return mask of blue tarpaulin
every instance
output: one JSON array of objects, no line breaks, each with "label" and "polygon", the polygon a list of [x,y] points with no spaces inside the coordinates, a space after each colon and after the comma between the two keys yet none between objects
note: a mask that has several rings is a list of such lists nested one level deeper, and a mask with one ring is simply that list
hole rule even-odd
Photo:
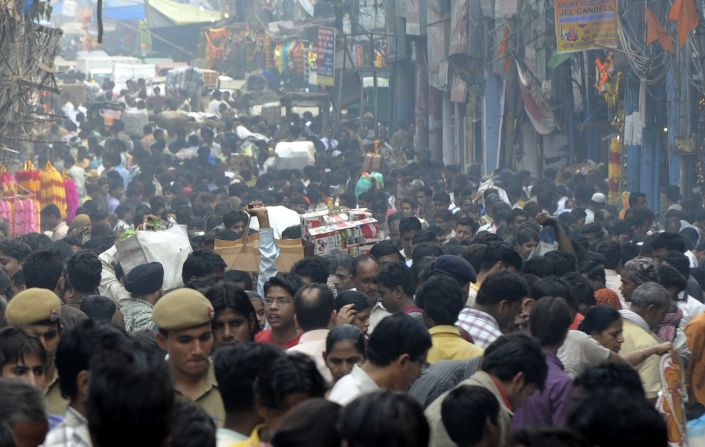
[{"label": "blue tarpaulin", "polygon": [[113,8],[108,8],[103,10],[103,17],[118,20],[143,20],[145,16],[145,12],[144,5],[134,5],[136,6]]},{"label": "blue tarpaulin", "polygon": [[[145,16],[145,4],[144,0],[103,0],[103,17],[116,20],[144,20]],[[97,3],[93,0],[92,0],[92,3]]]}]

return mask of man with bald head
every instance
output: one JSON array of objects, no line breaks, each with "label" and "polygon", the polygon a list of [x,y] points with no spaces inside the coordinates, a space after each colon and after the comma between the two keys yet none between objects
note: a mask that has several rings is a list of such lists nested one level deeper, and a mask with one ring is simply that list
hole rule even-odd
[{"label": "man with bald head", "polygon": [[384,318],[390,314],[384,307],[381,302],[378,284],[380,269],[378,261],[372,255],[361,255],[354,258],[352,267],[353,281],[356,290],[366,295],[373,306],[370,316],[370,323],[369,332],[371,333],[376,325]]},{"label": "man with bald head", "polygon": [[301,333],[299,344],[289,349],[288,352],[301,352],[311,357],[316,363],[318,370],[328,383],[332,383],[332,376],[323,359],[323,355],[329,330],[333,326],[335,317],[334,296],[332,290],[325,284],[312,284],[303,287],[298,291],[294,299],[295,318],[298,326],[305,332]]},{"label": "man with bald head", "polygon": [[630,309],[619,310],[624,320],[623,334],[624,340],[620,353],[624,355],[636,352],[641,353],[642,357],[640,363],[636,365],[644,387],[647,399],[654,401],[661,389],[659,362],[660,355],[650,355],[654,347],[660,345],[665,347],[659,352],[664,353],[670,349],[670,344],[663,345],[663,341],[654,333],[672,307],[672,301],[668,292],[660,284],[653,282],[647,282],[637,287],[631,295]]}]

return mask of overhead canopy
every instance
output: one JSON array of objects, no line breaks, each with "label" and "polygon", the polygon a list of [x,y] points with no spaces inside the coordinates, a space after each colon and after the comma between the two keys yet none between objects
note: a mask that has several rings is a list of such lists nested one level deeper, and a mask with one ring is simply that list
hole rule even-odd
[{"label": "overhead canopy", "polygon": [[[187,3],[182,3],[176,0],[103,0],[103,17],[117,20],[143,20],[147,18],[150,27],[171,26],[175,25],[199,23],[210,23],[221,19],[221,13],[217,11],[210,11],[198,6]],[[97,4],[97,0],[90,0],[93,5]]]},{"label": "overhead canopy", "polygon": [[143,20],[145,16],[145,6],[143,0],[107,0],[103,10],[103,14],[105,18],[110,18],[116,20]]},{"label": "overhead canopy", "polygon": [[209,11],[197,6],[185,3],[180,3],[174,0],[146,0],[146,17],[150,28],[199,23],[212,23],[221,19],[221,13],[217,11]]},{"label": "overhead canopy", "polygon": [[[103,17],[116,20],[143,20],[145,17],[145,0],[104,0],[103,5]],[[91,0],[91,3],[97,4],[97,0]]]}]

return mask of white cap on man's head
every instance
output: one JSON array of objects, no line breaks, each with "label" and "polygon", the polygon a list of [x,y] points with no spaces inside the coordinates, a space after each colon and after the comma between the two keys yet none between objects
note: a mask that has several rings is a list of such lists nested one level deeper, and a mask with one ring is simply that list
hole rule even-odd
[{"label": "white cap on man's head", "polygon": [[603,193],[599,193],[599,192],[593,194],[591,200],[596,203],[601,203],[603,204],[607,202],[606,197]]}]

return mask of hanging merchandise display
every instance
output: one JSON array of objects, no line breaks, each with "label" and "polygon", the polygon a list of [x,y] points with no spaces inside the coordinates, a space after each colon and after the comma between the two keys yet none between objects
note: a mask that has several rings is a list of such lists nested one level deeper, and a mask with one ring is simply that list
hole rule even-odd
[{"label": "hanging merchandise display", "polygon": [[80,202],[78,193],[76,185],[74,180],[65,172],[64,175],[64,185],[67,208],[67,217],[66,215],[67,222],[71,222],[75,218],[77,209],[80,207]]},{"label": "hanging merchandise display", "polygon": [[614,56],[615,56],[613,51],[608,51],[606,56],[604,60],[598,57],[595,61],[596,65],[596,77],[597,81],[595,86],[598,92],[598,93],[602,94],[605,90],[607,84],[613,76],[614,72]]},{"label": "hanging merchandise display", "polygon": [[5,166],[0,166],[0,187],[2,191],[3,196],[9,195],[13,195],[16,190],[16,179],[13,173],[7,170]]},{"label": "hanging merchandise display", "polygon": [[273,69],[274,65],[273,59],[272,42],[271,37],[266,35],[258,37],[258,41],[261,42],[264,56],[264,68],[269,70]]},{"label": "hanging merchandise display", "polygon": [[265,68],[271,69],[274,65],[271,40],[264,32],[248,25],[243,26],[214,28],[204,31],[205,43],[205,57],[210,68],[224,72],[239,78],[244,77],[247,73]]},{"label": "hanging merchandise display", "polygon": [[16,196],[18,197],[12,197],[0,199],[0,209],[4,210],[11,209],[11,220],[7,220],[10,222],[10,231],[13,236],[19,236],[31,233],[36,233],[40,231],[39,208],[39,204],[36,199],[28,197]]},{"label": "hanging merchandise display", "polygon": [[[35,194],[26,189],[17,180],[14,174],[8,170],[5,166],[0,165],[0,187],[2,192],[0,198],[0,219],[5,220],[8,224],[9,235],[14,236],[18,236],[39,231],[39,206]],[[29,166],[30,170],[34,166]],[[34,171],[38,175],[38,171]],[[23,175],[26,175],[26,170]]]},{"label": "hanging merchandise display", "polygon": [[388,51],[388,43],[386,39],[379,39],[374,42],[374,68],[378,70],[384,70],[389,68],[388,63],[387,55]]},{"label": "hanging merchandise display", "polygon": [[291,50],[291,61],[293,68],[296,73],[303,74],[305,70],[305,47],[303,42],[297,41]]},{"label": "hanging merchandise display", "polygon": [[283,72],[285,64],[284,47],[284,43],[277,43],[274,48],[274,63],[278,72]]},{"label": "hanging merchandise display", "polygon": [[35,228],[29,232],[38,232],[40,227],[40,215],[41,207],[38,200],[41,189],[41,173],[35,166],[31,160],[27,160],[20,169],[15,174],[16,183],[18,190],[25,191],[34,204],[23,203],[22,208],[25,213],[34,213],[29,217],[25,216],[18,224],[13,224],[15,235],[20,234],[27,234],[25,233],[17,233],[17,231],[24,231],[25,228]]},{"label": "hanging merchandise display", "polygon": [[622,157],[623,145],[620,136],[616,135],[611,138],[609,153],[608,176],[608,200],[610,204],[617,204],[622,178]]},{"label": "hanging merchandise display", "polygon": [[599,57],[595,59],[595,67],[596,71],[595,76],[597,81],[595,87],[598,92],[604,99],[611,113],[615,113],[619,96],[621,84],[623,77],[623,72],[615,72],[615,54],[612,50],[608,51],[604,60]]},{"label": "hanging merchandise display", "polygon": [[66,194],[63,176],[48,160],[45,166],[41,173],[40,179],[41,185],[40,195],[39,195],[42,208],[47,205],[53,203],[60,209],[62,219],[66,219],[67,211]]},{"label": "hanging merchandise display", "polygon": [[228,43],[228,30],[224,27],[219,28],[213,28],[205,30],[204,34],[206,42],[206,50],[208,67],[212,69],[216,61],[223,59],[225,55],[226,46]]},{"label": "hanging merchandise display", "polygon": [[28,191],[34,194],[38,197],[41,189],[40,172],[29,159],[23,165],[21,169],[16,172],[15,177],[18,185],[19,185]]},{"label": "hanging merchandise display", "polygon": [[303,47],[302,43],[292,39],[282,43],[276,44],[274,52],[274,61],[278,72],[283,73],[290,70],[299,73],[303,73]]},{"label": "hanging merchandise display", "polygon": [[317,63],[317,52],[316,48],[309,44],[305,49],[304,56],[306,66],[304,71],[305,75],[309,80],[309,84],[316,85],[317,81],[316,75]]}]

